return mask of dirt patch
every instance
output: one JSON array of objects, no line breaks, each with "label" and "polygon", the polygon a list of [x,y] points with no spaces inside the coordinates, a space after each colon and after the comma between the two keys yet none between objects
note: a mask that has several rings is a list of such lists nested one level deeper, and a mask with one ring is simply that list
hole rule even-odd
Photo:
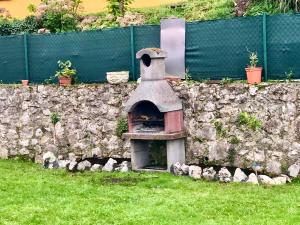
[{"label": "dirt patch", "polygon": [[129,176],[125,177],[121,177],[107,176],[100,179],[100,184],[103,185],[115,185],[130,186],[134,186],[138,184],[139,183],[147,181],[150,179],[158,178],[158,176],[144,177],[131,177]]}]

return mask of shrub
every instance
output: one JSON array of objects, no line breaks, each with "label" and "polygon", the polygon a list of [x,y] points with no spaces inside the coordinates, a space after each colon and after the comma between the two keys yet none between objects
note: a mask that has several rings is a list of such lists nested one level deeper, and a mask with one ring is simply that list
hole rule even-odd
[{"label": "shrub", "polygon": [[9,35],[12,34],[12,27],[8,19],[0,17],[0,34],[1,36],[5,35]]},{"label": "shrub", "polygon": [[2,18],[0,16],[0,35],[10,35],[26,33],[33,33],[37,31],[39,26],[37,21],[35,17],[34,16],[30,16],[28,17],[27,17],[23,20],[12,19]]},{"label": "shrub", "polygon": [[42,18],[42,26],[50,30],[51,33],[60,32],[73,31],[77,30],[77,20],[75,16],[71,14],[67,14],[55,12],[51,12],[51,11],[45,13]]},{"label": "shrub", "polygon": [[81,8],[81,0],[43,0],[41,4],[37,8],[35,14],[36,18],[41,22],[41,26],[48,29],[52,32],[58,32],[73,31],[77,29],[76,26],[78,22],[79,18],[79,14],[78,13]]},{"label": "shrub", "polygon": [[110,13],[116,17],[119,16],[124,16],[125,13],[128,9],[129,4],[132,3],[133,0],[107,0],[108,6],[107,5],[108,9],[109,13]]}]

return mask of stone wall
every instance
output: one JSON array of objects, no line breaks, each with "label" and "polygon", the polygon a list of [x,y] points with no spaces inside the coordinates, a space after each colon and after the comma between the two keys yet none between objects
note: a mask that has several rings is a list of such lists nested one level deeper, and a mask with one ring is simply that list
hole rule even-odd
[{"label": "stone wall", "polygon": [[[184,103],[185,125],[188,133],[187,144],[187,162],[218,165],[233,166],[244,168],[251,167],[254,161],[259,163],[268,173],[277,174],[285,171],[289,165],[300,161],[300,109],[298,105],[300,101],[300,85],[296,83],[263,84],[258,86],[250,86],[240,83],[227,84],[223,85],[181,82],[171,84]],[[122,115],[126,115],[122,107],[136,86],[135,82],[121,85],[112,85],[106,84],[73,86],[65,88],[54,86],[33,86],[26,88],[15,86],[0,86],[0,157],[5,158],[20,155],[27,156],[40,162],[43,152],[51,151],[57,154],[66,157],[68,153],[73,152],[79,155],[106,157],[130,157],[129,142],[122,140],[115,135],[118,118]],[[246,126],[237,124],[240,112],[247,112],[262,121],[262,129],[254,132]],[[52,112],[57,112],[61,120],[54,127],[51,122],[50,116]]]}]

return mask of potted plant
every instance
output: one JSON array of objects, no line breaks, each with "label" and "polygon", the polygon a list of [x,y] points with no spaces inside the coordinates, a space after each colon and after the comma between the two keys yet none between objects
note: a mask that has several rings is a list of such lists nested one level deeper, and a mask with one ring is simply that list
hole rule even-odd
[{"label": "potted plant", "polygon": [[22,86],[27,87],[29,84],[29,80],[22,80],[21,83],[22,81]]},{"label": "potted plant", "polygon": [[257,53],[255,52],[249,52],[249,57],[250,65],[245,69],[246,71],[247,78],[247,82],[250,84],[256,84],[261,83],[262,73],[262,67],[257,67],[258,59]]},{"label": "potted plant", "polygon": [[68,60],[64,62],[60,60],[59,59],[58,63],[60,70],[56,72],[55,77],[58,77],[60,86],[64,86],[71,85],[73,77],[76,75],[76,70],[71,68],[72,67],[72,63]]},{"label": "potted plant", "polygon": [[113,84],[117,84],[124,83],[128,82],[129,78],[129,71],[121,71],[117,72],[108,72],[106,73],[107,77],[107,79],[108,83]]}]

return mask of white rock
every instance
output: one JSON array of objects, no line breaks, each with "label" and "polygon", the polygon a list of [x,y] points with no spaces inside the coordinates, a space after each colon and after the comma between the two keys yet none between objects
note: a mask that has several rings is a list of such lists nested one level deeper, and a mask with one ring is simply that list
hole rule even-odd
[{"label": "white rock", "polygon": [[58,160],[58,164],[59,168],[66,168],[67,166],[70,162],[70,160]]},{"label": "white rock", "polygon": [[99,171],[101,171],[102,167],[100,164],[94,164],[91,168],[90,170],[94,172]]},{"label": "white rock", "polygon": [[201,179],[202,170],[201,167],[193,165],[192,165],[190,166],[189,167],[189,173],[188,171],[189,176],[193,178],[194,179]]},{"label": "white rock", "polygon": [[266,175],[258,175],[258,178],[261,183],[267,185],[274,185],[275,183],[273,179]]},{"label": "white rock", "polygon": [[131,169],[131,163],[127,161],[123,161],[120,165],[120,167],[119,171],[121,172],[125,172],[125,173],[130,171]]},{"label": "white rock", "polygon": [[216,171],[212,168],[214,167],[209,167],[211,168],[206,168],[203,170],[203,174],[202,175],[205,180],[210,180],[208,181],[214,180],[216,176]]},{"label": "white rock", "polygon": [[92,166],[90,162],[86,160],[83,161],[79,163],[78,162],[77,169],[79,171],[89,170],[91,167]]},{"label": "white rock", "polygon": [[251,173],[248,178],[246,182],[249,183],[254,184],[258,184],[258,180],[256,175],[253,173]]},{"label": "white rock", "polygon": [[287,184],[288,183],[292,182],[291,178],[288,176],[284,174],[281,174],[280,177],[285,177],[286,179]]},{"label": "white rock", "polygon": [[43,161],[45,162],[46,161],[50,163],[54,163],[57,159],[55,155],[53,154],[55,153],[53,153],[49,151],[47,152],[43,155]]},{"label": "white rock", "polygon": [[300,165],[296,164],[291,165],[288,169],[288,175],[294,178],[298,176],[300,169]]},{"label": "white rock", "polygon": [[233,181],[236,182],[242,182],[246,181],[247,177],[247,175],[239,168],[238,167],[235,171],[233,178]]},{"label": "white rock", "polygon": [[231,174],[226,167],[223,167],[218,173],[218,177],[221,182],[223,182],[227,183],[232,181],[232,176]]},{"label": "white rock", "polygon": [[102,171],[110,172],[114,171],[115,167],[116,169],[117,161],[111,158],[109,158],[109,159],[105,165],[102,169]]},{"label": "white rock", "polygon": [[181,170],[184,176],[185,175],[189,175],[189,166],[185,164],[182,164],[181,166]]},{"label": "white rock", "polygon": [[181,165],[178,161],[177,163],[173,164],[170,169],[171,173],[175,175],[175,176],[179,176],[183,175],[183,173],[181,169]]},{"label": "white rock", "polygon": [[67,168],[69,171],[75,171],[77,166],[77,162],[75,161],[71,161]]},{"label": "white rock", "polygon": [[277,177],[273,178],[274,184],[277,185],[282,185],[287,183],[287,177],[281,176],[279,177]]}]

